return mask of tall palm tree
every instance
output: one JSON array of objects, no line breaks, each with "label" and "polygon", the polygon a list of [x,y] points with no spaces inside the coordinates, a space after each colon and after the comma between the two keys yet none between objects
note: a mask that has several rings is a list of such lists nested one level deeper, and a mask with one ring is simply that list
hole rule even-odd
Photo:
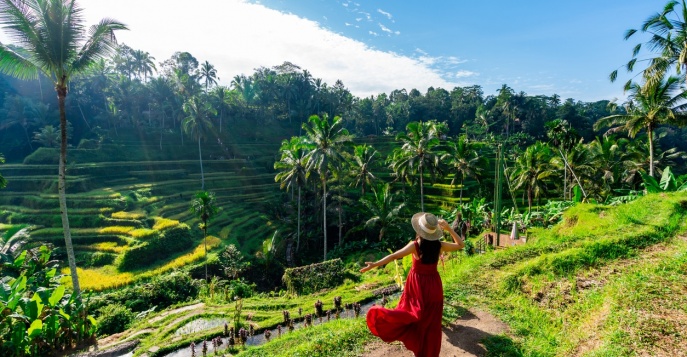
[{"label": "tall palm tree", "polygon": [[216,201],[214,193],[210,193],[206,191],[201,191],[196,193],[195,198],[192,200],[190,209],[203,223],[202,227],[204,235],[205,255],[205,274],[206,282],[208,281],[207,260],[207,235],[208,221],[217,213],[218,209],[216,206]]},{"label": "tall palm tree", "polygon": [[[0,189],[5,188],[7,184],[7,182],[5,178],[0,174]],[[1,153],[0,155],[0,164],[4,164],[5,160],[3,155]]]},{"label": "tall palm tree", "polygon": [[514,166],[509,169],[509,175],[513,183],[513,189],[525,188],[528,200],[528,212],[531,212],[532,204],[534,198],[538,199],[546,189],[546,179],[552,176],[555,172],[550,164],[551,156],[551,151],[547,144],[538,142],[528,148],[516,158]]},{"label": "tall palm tree", "polygon": [[439,156],[435,151],[436,147],[440,144],[438,137],[439,132],[435,122],[411,122],[406,127],[406,132],[397,135],[396,140],[402,142],[402,147],[394,149],[390,159],[390,165],[394,173],[399,180],[405,178],[408,183],[411,183],[410,179],[416,175],[419,177],[420,185],[421,211],[424,211],[424,175],[426,170],[430,173],[433,179],[439,167]]},{"label": "tall palm tree", "polygon": [[401,220],[400,213],[405,206],[405,202],[399,202],[399,195],[391,191],[390,185],[388,183],[372,188],[372,197],[365,196],[361,198],[361,202],[367,209],[371,216],[365,223],[365,227],[373,227],[378,226],[380,230],[378,235],[379,241],[383,240],[386,234],[391,228],[399,226]]},{"label": "tall palm tree", "polygon": [[183,109],[187,116],[186,116],[182,124],[183,131],[191,136],[198,141],[199,158],[201,173],[201,189],[205,190],[204,176],[202,160],[201,140],[206,138],[210,133],[213,127],[210,116],[216,114],[215,109],[206,101],[196,96],[192,96],[183,106]]},{"label": "tall palm tree", "polygon": [[133,66],[138,75],[143,77],[144,83],[147,79],[148,75],[153,75],[153,71],[157,71],[157,69],[154,62],[155,58],[149,55],[149,53],[142,50],[133,50],[131,54],[133,59]]},{"label": "tall palm tree", "polygon": [[214,98],[216,105],[219,109],[219,132],[222,132],[224,110],[227,106],[230,96],[229,90],[226,87],[220,86],[216,87],[212,93],[212,98]]},{"label": "tall palm tree", "polygon": [[478,142],[468,140],[466,135],[462,135],[455,141],[450,141],[447,143],[448,149],[446,153],[441,156],[441,162],[448,161],[448,172],[455,174],[450,184],[455,186],[456,180],[460,179],[460,202],[462,203],[464,187],[464,182],[465,178],[475,178],[479,183],[479,176],[483,173],[484,168],[488,166],[488,159],[484,156],[480,155],[479,151],[483,145]]},{"label": "tall palm tree", "polygon": [[298,251],[300,243],[301,199],[301,189],[306,185],[307,163],[306,154],[309,150],[302,137],[292,137],[291,140],[283,140],[280,149],[281,157],[279,161],[275,162],[274,167],[278,172],[275,177],[275,181],[280,183],[280,188],[289,190],[297,186],[298,192],[297,242],[296,251]]},{"label": "tall palm tree", "polygon": [[217,71],[214,66],[207,61],[205,61],[201,66],[199,74],[199,79],[204,80],[205,84],[205,92],[207,95],[210,85],[217,85],[217,81],[219,78],[217,75]]},{"label": "tall palm tree", "polygon": [[681,88],[682,78],[670,76],[664,79],[646,80],[643,85],[632,83],[629,89],[630,94],[625,105],[626,113],[613,115],[599,119],[594,125],[595,131],[602,127],[613,126],[607,133],[612,133],[625,130],[632,139],[642,130],[646,130],[649,144],[649,175],[654,177],[654,144],[653,135],[656,128],[663,124],[675,124],[682,125],[687,124],[687,116],[684,112],[687,107],[687,93]]},{"label": "tall palm tree", "polygon": [[320,116],[314,115],[309,118],[309,125],[303,123],[303,129],[306,135],[306,142],[312,145],[312,149],[307,155],[307,164],[308,174],[313,171],[317,172],[320,178],[323,192],[322,198],[323,202],[324,257],[326,261],[327,247],[327,180],[330,170],[339,162],[344,160],[341,150],[342,146],[351,142],[352,138],[348,131],[343,126],[343,120],[337,116],[330,122],[327,115]]},{"label": "tall palm tree", "polygon": [[[652,54],[648,61],[648,66],[642,71],[645,79],[654,80],[662,78],[672,65],[679,74],[683,69],[687,70],[687,6],[684,0],[669,0],[661,12],[656,13],[645,20],[640,29],[628,29],[625,35],[625,41],[637,34],[646,33],[650,35],[649,39],[646,44]],[[631,60],[624,67],[629,71],[633,71],[642,48],[641,42],[634,47]],[[617,69],[610,74],[610,80],[614,82],[617,78]],[[625,85],[626,90],[630,88],[632,84],[630,79]]]},{"label": "tall palm tree", "polygon": [[366,145],[361,145],[355,146],[353,151],[352,162],[349,173],[353,177],[354,181],[350,184],[356,187],[361,184],[362,189],[361,193],[364,197],[366,185],[371,185],[373,181],[377,179],[371,171],[371,169],[374,163],[374,159],[378,152],[371,147],[365,144]]},{"label": "tall palm tree", "polygon": [[4,44],[0,44],[0,71],[23,79],[35,79],[41,73],[52,80],[57,93],[60,117],[61,141],[58,180],[59,203],[66,246],[74,292],[80,296],[80,290],[70,232],[66,202],[65,177],[67,142],[67,123],[65,105],[69,82],[73,76],[84,72],[96,61],[104,57],[113,51],[116,45],[115,31],[127,29],[125,25],[112,19],[104,19],[86,31],[83,21],[82,10],[74,0],[1,0],[0,5],[0,23],[13,41],[24,50],[27,55],[23,55],[13,50]]}]

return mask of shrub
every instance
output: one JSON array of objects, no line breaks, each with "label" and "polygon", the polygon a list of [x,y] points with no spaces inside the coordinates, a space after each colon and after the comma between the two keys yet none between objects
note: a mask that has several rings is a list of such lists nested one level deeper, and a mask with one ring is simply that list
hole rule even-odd
[{"label": "shrub", "polygon": [[295,268],[289,268],[285,270],[284,275],[282,279],[291,293],[304,294],[308,294],[313,293],[325,288],[331,288],[343,283],[345,276],[345,268],[341,259],[337,258],[332,260]]},{"label": "shrub", "polygon": [[131,310],[120,304],[116,303],[114,304],[106,305],[98,310],[99,314],[97,321],[98,335],[108,335],[124,331],[129,327],[135,316]]}]

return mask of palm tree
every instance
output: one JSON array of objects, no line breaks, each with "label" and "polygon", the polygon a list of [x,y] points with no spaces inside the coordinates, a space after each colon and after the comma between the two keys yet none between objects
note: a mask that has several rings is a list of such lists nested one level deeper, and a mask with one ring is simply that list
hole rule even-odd
[{"label": "palm tree", "polygon": [[201,173],[201,189],[205,190],[204,181],[204,176],[202,160],[201,140],[207,137],[213,127],[212,123],[209,118],[212,115],[216,114],[215,109],[207,102],[196,96],[192,96],[183,106],[183,109],[187,116],[184,118],[182,125],[183,131],[191,136],[198,141],[199,158]]},{"label": "palm tree", "polygon": [[365,226],[370,227],[379,226],[380,230],[378,235],[379,241],[382,241],[390,228],[395,227],[399,227],[401,220],[400,216],[401,210],[405,207],[405,203],[399,201],[399,195],[391,191],[390,185],[388,183],[371,188],[373,195],[370,197],[366,196],[361,198],[361,202],[367,209],[372,217],[366,221]]},{"label": "palm tree", "polygon": [[311,151],[306,155],[308,174],[313,171],[317,172],[321,181],[323,193],[322,197],[323,203],[324,256],[324,260],[326,260],[327,248],[327,209],[326,205],[327,197],[327,179],[330,169],[338,163],[344,160],[341,150],[342,146],[351,142],[352,138],[348,131],[343,126],[343,120],[336,115],[331,123],[325,114],[321,119],[318,115],[314,115],[309,118],[310,125],[303,124],[303,129],[306,134],[306,142],[312,146]]},{"label": "palm tree", "polygon": [[[5,178],[0,174],[0,189],[5,188],[7,184],[7,182]],[[3,155],[1,153],[0,155],[0,164],[4,164],[5,160]]]},{"label": "palm tree", "polygon": [[23,55],[13,50],[4,44],[0,44],[0,71],[4,73],[24,79],[35,79],[41,73],[52,80],[57,93],[60,117],[61,143],[58,180],[59,203],[66,246],[73,286],[75,294],[80,295],[80,291],[66,205],[65,175],[67,143],[67,123],[65,107],[68,86],[72,77],[86,71],[93,63],[109,54],[116,46],[115,31],[127,29],[125,25],[112,19],[104,19],[89,28],[87,33],[83,23],[82,9],[72,0],[0,0],[0,23],[9,35],[28,55]]},{"label": "palm tree", "polygon": [[203,222],[202,227],[204,235],[205,255],[205,274],[206,282],[208,281],[207,262],[207,239],[206,241],[208,222],[217,212],[216,201],[214,193],[210,193],[206,191],[201,191],[196,193],[195,198],[192,200],[190,210]]},{"label": "palm tree", "polygon": [[275,181],[280,183],[281,190],[286,187],[287,191],[294,186],[298,188],[297,246],[295,251],[298,251],[300,243],[301,197],[301,190],[305,185],[307,172],[306,168],[307,164],[306,155],[308,149],[302,137],[292,137],[290,141],[283,140],[280,149],[281,157],[279,161],[275,162],[274,167],[276,170],[280,170],[275,177]]},{"label": "palm tree", "polygon": [[207,94],[210,85],[216,85],[219,78],[217,75],[217,71],[214,66],[207,61],[205,61],[201,66],[199,74],[199,79],[204,80],[205,84],[205,93]]},{"label": "palm tree", "polygon": [[[683,1],[669,0],[662,11],[651,16],[645,21],[640,29],[629,29],[625,35],[625,41],[639,33],[648,33],[650,37],[646,44],[656,56],[649,59],[649,65],[643,71],[644,79],[651,80],[662,78],[671,66],[675,66],[677,72],[680,73],[682,69],[687,69],[687,4]],[[625,66],[628,72],[633,71],[642,47],[641,42],[634,47],[631,60]],[[617,78],[617,69],[610,74],[610,80],[614,82]],[[625,85],[626,89],[630,88],[632,84],[630,79]]]},{"label": "palm tree", "polygon": [[447,143],[448,147],[448,152],[442,155],[441,162],[448,161],[448,172],[455,174],[450,185],[455,185],[457,179],[460,179],[460,202],[462,203],[464,187],[464,179],[470,177],[476,179],[479,183],[479,177],[488,165],[488,159],[478,153],[483,144],[472,141],[468,141],[467,136],[461,135],[455,142],[451,141]]},{"label": "palm tree", "polygon": [[131,54],[133,59],[133,67],[139,76],[143,76],[144,83],[147,79],[148,75],[153,75],[153,71],[157,71],[154,61],[156,59],[147,52],[140,50],[133,50]]},{"label": "palm tree", "polygon": [[439,167],[439,157],[434,150],[440,143],[438,136],[438,129],[435,122],[412,122],[407,125],[406,129],[407,133],[401,133],[397,135],[396,140],[402,142],[402,147],[394,149],[390,159],[390,165],[398,180],[405,178],[408,183],[411,183],[410,179],[416,174],[419,178],[420,184],[421,211],[424,211],[424,177],[425,169],[434,177]]},{"label": "palm tree", "polygon": [[594,125],[595,131],[602,127],[613,126],[607,133],[612,133],[625,130],[632,139],[642,130],[646,130],[649,144],[649,175],[654,177],[654,144],[653,135],[656,128],[663,124],[687,124],[687,116],[684,112],[687,107],[687,93],[680,87],[683,82],[681,78],[671,76],[666,79],[646,80],[643,85],[632,83],[629,89],[630,94],[625,105],[626,113],[613,115],[599,119]]},{"label": "palm tree", "polygon": [[213,97],[215,101],[218,108],[219,106],[219,132],[222,133],[223,119],[223,114],[229,100],[229,91],[226,87],[220,86],[216,87],[212,94],[212,99]]},{"label": "palm tree", "polygon": [[377,179],[373,173],[370,170],[374,162],[374,157],[379,153],[371,147],[365,144],[363,145],[355,146],[353,151],[352,162],[349,173],[355,180],[350,184],[355,187],[361,185],[362,189],[361,194],[365,196],[365,189],[366,185],[371,185],[373,181]]},{"label": "palm tree", "polygon": [[538,199],[546,189],[546,185],[545,180],[555,174],[550,164],[551,151],[547,144],[538,142],[528,148],[516,158],[514,167],[509,168],[509,175],[513,183],[513,189],[519,189],[524,187],[528,200],[528,212],[531,212],[532,204],[534,198]]}]

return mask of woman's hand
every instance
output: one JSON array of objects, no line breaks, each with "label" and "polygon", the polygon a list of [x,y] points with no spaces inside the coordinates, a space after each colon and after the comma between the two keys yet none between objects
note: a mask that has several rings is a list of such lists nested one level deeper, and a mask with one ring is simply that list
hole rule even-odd
[{"label": "woman's hand", "polygon": [[359,271],[362,273],[366,272],[370,270],[375,267],[374,262],[365,262],[366,266]]},{"label": "woman's hand", "polygon": [[448,222],[443,219],[439,219],[438,222],[439,227],[441,227],[444,231],[448,231],[450,228],[450,224],[449,226]]}]

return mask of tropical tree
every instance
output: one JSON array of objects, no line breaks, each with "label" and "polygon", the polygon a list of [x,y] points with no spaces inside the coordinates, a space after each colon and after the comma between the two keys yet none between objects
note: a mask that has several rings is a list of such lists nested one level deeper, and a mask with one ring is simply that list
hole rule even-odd
[{"label": "tropical tree", "polygon": [[36,142],[45,147],[56,147],[59,145],[60,137],[59,131],[55,127],[51,125],[47,125],[36,132],[34,132],[33,141]]},{"label": "tropical tree", "polygon": [[297,239],[296,250],[299,250],[300,243],[301,201],[301,189],[306,185],[307,168],[306,170],[307,163],[306,156],[308,148],[302,137],[292,137],[291,140],[283,140],[280,149],[281,157],[279,161],[275,162],[274,167],[278,172],[275,177],[275,181],[280,183],[280,188],[289,190],[295,187],[298,189],[298,196]]},{"label": "tropical tree", "polygon": [[481,155],[479,151],[483,145],[478,142],[468,140],[466,135],[462,135],[455,141],[449,141],[447,144],[448,148],[447,152],[442,155],[441,162],[448,162],[448,173],[454,174],[450,185],[455,185],[456,181],[460,179],[460,202],[464,201],[463,200],[464,182],[465,178],[475,178],[479,183],[479,176],[483,173],[484,168],[488,166],[488,160],[485,156]]},{"label": "tropical tree", "polygon": [[308,175],[314,171],[319,175],[321,181],[323,196],[322,194],[323,206],[324,254],[324,260],[326,260],[327,248],[327,180],[330,170],[335,167],[337,163],[345,161],[341,151],[342,146],[351,142],[352,137],[349,133],[343,126],[343,120],[337,116],[330,122],[327,115],[321,116],[314,115],[309,118],[309,125],[303,124],[303,129],[306,135],[306,142],[313,146],[306,156],[307,162]]},{"label": "tropical tree", "polygon": [[215,88],[211,95],[214,101],[217,108],[219,108],[219,132],[222,133],[223,119],[225,108],[226,108],[230,98],[230,91],[226,87],[220,86]]},{"label": "tropical tree", "polygon": [[[7,184],[7,182],[5,178],[0,174],[0,189],[5,188]],[[1,153],[0,155],[0,164],[4,164],[5,160],[4,156]]]},{"label": "tropical tree", "polygon": [[676,124],[683,125],[687,123],[687,116],[684,112],[687,107],[687,93],[681,87],[683,80],[677,77],[671,76],[665,79],[647,80],[641,85],[634,83],[630,84],[628,100],[625,104],[626,113],[613,115],[599,119],[594,125],[595,130],[602,127],[613,126],[607,133],[612,133],[625,130],[632,139],[642,130],[646,130],[649,144],[649,175],[654,177],[654,144],[653,135],[656,128],[664,124]]},{"label": "tropical tree", "polygon": [[371,169],[374,163],[374,157],[379,153],[371,147],[365,144],[365,145],[354,146],[353,154],[349,172],[351,177],[353,178],[352,186],[356,187],[360,185],[362,190],[361,193],[364,197],[365,193],[365,189],[366,185],[371,185],[373,181],[377,179],[371,171]]},{"label": "tropical tree", "polygon": [[400,216],[401,212],[405,206],[405,202],[401,202],[399,194],[392,192],[391,187],[387,182],[384,185],[372,186],[372,196],[365,196],[361,198],[361,202],[368,211],[370,217],[365,224],[366,227],[379,227],[379,233],[378,235],[379,241],[383,241],[386,234],[391,228],[399,228],[402,220]]},{"label": "tropical tree", "polygon": [[74,292],[78,296],[80,291],[66,205],[65,174],[67,145],[67,124],[65,104],[69,84],[72,77],[86,71],[92,64],[112,52],[116,45],[115,31],[127,29],[125,25],[113,19],[104,19],[86,31],[83,21],[82,9],[72,0],[1,0],[0,5],[0,23],[13,41],[23,50],[23,55],[4,44],[0,44],[0,72],[24,79],[36,79],[40,72],[52,81],[57,93],[60,117],[61,143],[58,180],[59,203],[67,253]]},{"label": "tropical tree", "polygon": [[208,221],[217,213],[218,209],[216,206],[216,201],[214,193],[212,193],[205,191],[196,192],[195,198],[192,200],[190,209],[202,222],[202,228],[204,236],[205,258],[205,275],[206,281],[208,281],[207,260],[207,235]]},{"label": "tropical tree", "polygon": [[217,85],[217,81],[219,78],[217,75],[217,71],[214,66],[207,61],[201,64],[199,75],[199,80],[204,81],[205,83],[205,93],[207,94],[210,85]]},{"label": "tropical tree", "polygon": [[508,173],[514,189],[524,188],[526,192],[528,201],[528,212],[531,212],[533,199],[535,198],[539,199],[542,193],[547,190],[546,183],[546,179],[554,175],[554,170],[550,164],[551,156],[551,150],[546,144],[538,142],[533,145],[528,147],[523,153],[517,156],[513,167],[509,168]]},{"label": "tropical tree", "polygon": [[131,54],[133,61],[132,65],[135,71],[139,77],[143,77],[144,82],[147,81],[148,75],[152,76],[154,71],[157,71],[154,61],[156,59],[147,52],[140,50],[132,50]]},{"label": "tropical tree", "polygon": [[[661,12],[656,13],[645,20],[640,29],[628,29],[624,37],[626,41],[636,34],[646,33],[650,36],[646,44],[653,57],[649,58],[647,67],[642,71],[645,79],[650,81],[662,78],[672,65],[679,74],[683,69],[687,70],[687,6],[685,1],[669,0]],[[633,71],[642,49],[642,42],[634,47],[631,60],[625,66],[628,72]],[[617,77],[617,69],[610,74],[611,81],[615,81]],[[626,90],[633,85],[630,79],[625,85]]]},{"label": "tropical tree", "polygon": [[406,132],[397,135],[396,140],[401,142],[403,146],[394,150],[389,160],[392,170],[398,179],[405,179],[410,185],[411,179],[415,174],[419,177],[420,185],[421,211],[424,211],[424,191],[423,187],[425,170],[429,172],[432,178],[434,178],[439,168],[439,156],[435,151],[440,142],[438,138],[440,132],[436,122],[430,121],[428,122],[411,122],[406,127]]},{"label": "tropical tree", "polygon": [[182,124],[183,131],[191,136],[198,141],[199,158],[201,173],[201,189],[205,190],[204,174],[202,160],[201,140],[206,138],[209,134],[213,127],[212,123],[209,118],[212,115],[216,114],[215,109],[207,102],[196,96],[192,96],[183,106],[183,110],[186,116]]}]

